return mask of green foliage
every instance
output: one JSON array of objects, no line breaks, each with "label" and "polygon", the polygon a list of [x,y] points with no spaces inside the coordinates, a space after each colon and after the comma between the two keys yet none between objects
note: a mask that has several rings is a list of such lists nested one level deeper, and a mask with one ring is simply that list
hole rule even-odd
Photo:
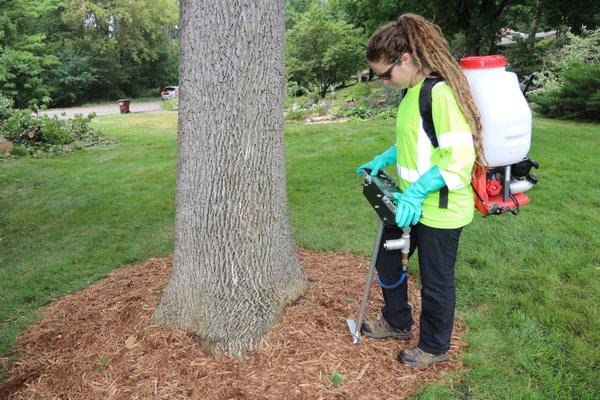
[{"label": "green foliage", "polygon": [[29,150],[25,145],[17,144],[19,143],[15,144],[14,143],[11,153],[13,156],[20,157],[29,155]]},{"label": "green foliage", "polygon": [[94,366],[94,368],[95,372],[100,373],[102,372],[108,363],[109,361],[108,357],[105,355],[103,355],[99,357],[98,361]]},{"label": "green foliage", "polygon": [[310,7],[314,0],[289,0],[285,2],[285,28],[288,29],[292,28],[295,24]]},{"label": "green foliage", "polygon": [[348,101],[357,101],[360,99],[371,95],[371,89],[369,85],[363,82],[359,82],[352,86],[348,95],[345,100]]},{"label": "green foliage", "polygon": [[550,2],[544,1],[541,13],[545,24],[555,28],[569,29],[575,33],[579,33],[587,27],[592,29],[598,27],[600,23],[600,3],[595,0],[580,0],[575,2],[570,0],[555,0]]},{"label": "green foliage", "polygon": [[305,109],[300,106],[296,105],[293,105],[290,109],[285,112],[285,118],[286,120],[297,121],[303,121],[307,118],[309,114],[308,110]]},{"label": "green foliage", "polygon": [[14,146],[11,152],[12,156],[55,154],[65,154],[77,148],[90,145],[103,140],[102,136],[99,130],[91,126],[91,122],[96,114],[85,116],[77,115],[70,120],[63,120],[56,117],[51,117],[34,113],[31,109],[13,109],[10,101],[0,97],[0,135],[12,142]]},{"label": "green foliage", "polygon": [[331,0],[332,8],[337,11],[338,15],[344,16],[346,20],[356,26],[363,27],[370,36],[379,26],[393,20],[397,19],[400,14],[411,7],[405,3],[393,0]]},{"label": "green foliage", "polygon": [[508,1],[496,0],[489,1],[469,0],[456,3],[436,0],[407,0],[403,1],[385,0],[337,0],[333,3],[340,9],[347,20],[358,26],[364,27],[369,35],[373,33],[377,27],[397,19],[403,13],[411,12],[420,14],[439,25],[447,37],[451,38],[458,33],[462,34],[462,46],[454,49],[461,55],[466,54],[470,55],[490,53],[495,49],[495,41],[498,36],[500,28],[506,25],[506,21],[503,17]]},{"label": "green foliage", "polygon": [[[57,118],[42,117],[40,120],[41,124],[39,131],[40,141],[52,145],[64,145],[69,144],[75,141],[75,137],[68,131],[65,123]],[[27,141],[23,142],[27,144]]]},{"label": "green foliage", "polygon": [[[526,40],[519,36],[517,36],[514,43],[509,46],[501,53],[506,57],[510,70],[521,76],[528,75],[541,69],[543,60],[546,53],[541,46],[534,46],[533,49],[530,49]],[[555,42],[554,38],[549,40]]]},{"label": "green foliage", "polygon": [[535,83],[541,88],[542,92],[530,98],[538,106],[539,112],[544,115],[564,118],[598,120],[599,116],[599,93],[600,39],[600,28],[589,31],[584,29],[580,36],[568,32],[565,39],[567,43],[561,47],[550,47],[545,58],[544,67],[536,77]]},{"label": "green foliage", "polygon": [[589,64],[600,63],[600,28],[590,31],[584,30],[580,36],[567,32],[565,40],[569,42],[561,47],[557,47],[548,51],[544,61],[544,68],[537,76],[535,81],[538,86],[547,91],[554,91],[560,88],[563,82],[561,77],[566,70],[570,68],[573,63],[582,63]]},{"label": "green foliage", "polygon": [[315,1],[306,12],[299,17],[293,27],[286,32],[286,74],[289,80],[296,82],[305,87],[315,87],[320,97],[324,97],[329,87],[333,84],[343,82],[360,69],[364,68],[364,60],[363,49],[365,38],[361,30],[356,28],[345,22],[331,19],[321,2]]},{"label": "green foliage", "polygon": [[177,111],[179,106],[179,97],[174,97],[176,98],[169,99],[162,102],[160,107],[164,110],[171,111]]},{"label": "green foliage", "polygon": [[593,120],[600,121],[600,63],[585,64],[581,63],[572,63],[563,70],[560,77],[561,85],[556,89],[552,89],[536,95],[532,96],[531,100],[539,106],[539,112],[547,116],[571,119]]},{"label": "green foliage", "polygon": [[346,374],[342,374],[335,369],[333,369],[331,374],[331,378],[332,384],[334,388],[339,388],[343,380],[347,379],[347,375]]},{"label": "green foliage", "polygon": [[6,97],[1,94],[0,95],[0,121],[4,121],[5,120],[11,115],[13,111],[14,103],[13,99]]},{"label": "green foliage", "polygon": [[43,35],[33,35],[25,38],[18,42],[13,44],[17,48],[11,47],[5,48],[0,57],[0,89],[4,94],[9,96],[14,99],[17,106],[26,106],[29,101],[33,98],[40,98],[46,96],[50,93],[50,87],[45,81],[44,76],[47,68],[58,63],[58,59],[56,56],[43,54]]},{"label": "green foliage", "polygon": [[341,114],[343,116],[351,118],[366,119],[370,118],[374,115],[374,111],[370,108],[366,106],[362,105],[358,105],[358,106],[350,108],[346,108],[342,109]]},{"label": "green foliage", "polygon": [[384,108],[384,109],[378,112],[376,116],[377,119],[395,119],[397,116],[398,112],[397,108]]},{"label": "green foliage", "polygon": [[15,100],[16,107],[27,107],[31,100],[50,96],[54,105],[66,106],[96,99],[114,99],[118,97],[137,96],[148,88],[156,88],[176,83],[178,79],[178,42],[177,38],[178,4],[177,0],[115,0],[109,1],[95,0],[83,2],[75,0],[8,0],[0,3],[0,91]]},{"label": "green foliage", "polygon": [[385,98],[385,105],[388,107],[396,108],[398,107],[403,96],[403,90],[400,89],[393,85],[388,84],[383,86],[382,90]]},{"label": "green foliage", "polygon": [[580,31],[583,26],[590,28],[597,27],[600,22],[600,2],[593,0],[583,0],[576,2],[567,0],[547,1],[506,1],[498,0],[486,1],[478,0],[454,1],[424,0],[406,0],[402,1],[386,0],[331,0],[332,8],[339,11],[337,13],[356,26],[364,27],[368,35],[372,34],[377,27],[397,19],[400,14],[410,12],[420,14],[439,25],[451,46],[452,53],[459,57],[464,55],[491,54],[498,52],[496,44],[501,28],[506,27],[529,33],[532,28],[532,20],[537,16],[538,20],[537,31],[553,29]]},{"label": "green foliage", "polygon": [[39,133],[43,124],[41,119],[35,117],[29,109],[11,109],[7,117],[0,122],[0,134],[5,138],[15,143],[26,143],[29,139],[29,134],[33,137],[39,136]]},{"label": "green foliage", "polygon": [[90,55],[84,55],[81,50],[74,48],[75,44],[71,42],[69,47],[59,50],[58,55],[61,61],[60,64],[51,69],[50,73],[52,77],[54,104],[62,106],[69,106],[85,100],[90,97],[89,91],[92,89],[93,85],[99,83],[99,70],[93,63]]}]

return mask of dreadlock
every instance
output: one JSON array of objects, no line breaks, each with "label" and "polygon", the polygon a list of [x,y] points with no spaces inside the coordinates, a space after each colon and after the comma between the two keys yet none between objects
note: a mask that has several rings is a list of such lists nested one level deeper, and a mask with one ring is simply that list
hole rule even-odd
[{"label": "dreadlock", "polygon": [[484,165],[482,127],[480,115],[472,97],[467,81],[455,59],[451,56],[448,43],[438,26],[415,14],[402,14],[397,21],[391,22],[379,28],[371,37],[366,46],[366,56],[368,61],[376,61],[385,60],[391,64],[404,52],[409,52],[419,70],[429,69],[445,80],[454,89],[459,107],[471,125],[477,164]]}]

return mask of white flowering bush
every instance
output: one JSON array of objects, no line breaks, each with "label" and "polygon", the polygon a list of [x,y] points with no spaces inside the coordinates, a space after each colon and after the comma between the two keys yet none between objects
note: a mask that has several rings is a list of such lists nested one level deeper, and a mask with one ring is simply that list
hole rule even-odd
[{"label": "white flowering bush", "polygon": [[566,33],[569,43],[561,48],[557,49],[554,54],[547,54],[546,58],[543,62],[543,67],[542,71],[538,73],[535,80],[536,86],[546,91],[551,91],[558,90],[564,82],[562,76],[566,69],[575,64],[593,64],[600,63],[600,28],[593,30],[583,30],[581,36],[570,33]]}]

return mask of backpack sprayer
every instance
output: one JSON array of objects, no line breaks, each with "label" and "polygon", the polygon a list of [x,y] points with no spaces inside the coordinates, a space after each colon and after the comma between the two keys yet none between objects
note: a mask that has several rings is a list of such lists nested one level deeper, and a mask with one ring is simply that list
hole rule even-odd
[{"label": "backpack sprayer", "polygon": [[483,147],[486,167],[476,166],[471,183],[475,194],[475,207],[482,215],[497,215],[509,212],[517,214],[521,207],[529,203],[529,198],[524,193],[538,183],[538,177],[529,171],[533,168],[539,168],[538,163],[529,159],[528,154],[531,143],[531,135],[532,115],[526,99],[520,88],[516,74],[505,70],[506,60],[503,56],[493,55],[489,56],[467,57],[460,60],[460,65],[469,84],[473,98],[480,113],[482,125]]},{"label": "backpack sprayer", "polygon": [[[467,57],[460,60],[460,64],[467,79],[475,102],[481,117],[485,166],[476,166],[471,182],[474,193],[475,208],[484,216],[507,213],[518,214],[520,207],[529,203],[529,198],[524,193],[537,184],[538,178],[530,169],[539,167],[538,163],[529,159],[528,152],[530,148],[532,115],[524,95],[520,90],[516,74],[505,71],[506,61],[503,56],[494,55],[490,56]],[[391,178],[381,170],[375,177],[371,177],[368,170],[363,170],[363,193],[381,219],[357,320],[348,319],[347,323],[355,344],[360,342],[361,330],[384,226],[395,226],[395,205],[392,201],[392,193],[400,191]],[[433,77],[425,80],[419,94],[419,107],[424,129],[434,148],[438,148],[431,108],[431,90],[442,79]],[[410,228],[407,228],[400,239],[386,241],[383,246],[385,250],[401,250],[402,260],[403,278],[406,277],[410,244]]]}]

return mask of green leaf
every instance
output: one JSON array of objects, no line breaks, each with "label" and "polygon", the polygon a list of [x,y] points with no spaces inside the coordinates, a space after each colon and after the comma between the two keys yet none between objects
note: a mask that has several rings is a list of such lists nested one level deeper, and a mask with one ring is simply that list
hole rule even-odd
[{"label": "green leaf", "polygon": [[343,374],[341,374],[335,369],[333,369],[331,377],[332,383],[335,388],[338,388],[343,380],[347,379],[347,375]]}]

